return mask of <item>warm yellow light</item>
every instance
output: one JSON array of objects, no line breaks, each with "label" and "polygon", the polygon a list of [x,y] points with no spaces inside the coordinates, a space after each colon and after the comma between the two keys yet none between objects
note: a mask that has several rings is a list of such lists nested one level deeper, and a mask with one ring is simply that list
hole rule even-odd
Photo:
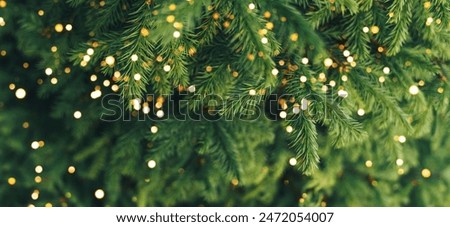
[{"label": "warm yellow light", "polygon": [[403,159],[397,159],[396,161],[396,165],[401,166],[405,163],[404,162]]},{"label": "warm yellow light", "polygon": [[107,56],[105,59],[106,64],[108,64],[110,66],[114,65],[115,61],[115,58],[112,56]]},{"label": "warm yellow light", "polygon": [[181,35],[182,34],[178,31],[175,31],[173,34],[174,39],[175,38],[179,38]]},{"label": "warm yellow light", "polygon": [[150,129],[151,133],[155,134],[156,133],[158,132],[158,127],[156,126],[152,126]]},{"label": "warm yellow light", "polygon": [[92,55],[94,54],[94,49],[92,48],[88,48],[86,52],[87,54],[91,56]]},{"label": "warm yellow light", "polygon": [[16,184],[16,179],[14,177],[10,177],[9,179],[8,177],[8,184],[11,185],[11,186]]},{"label": "warm yellow light", "polygon": [[255,89],[251,89],[250,91],[249,89],[249,95],[251,96],[255,96],[256,94],[256,90]]},{"label": "warm yellow light", "polygon": [[138,81],[141,80],[141,74],[137,73],[133,76],[134,80]]},{"label": "warm yellow light", "polygon": [[140,34],[144,37],[147,37],[150,33],[148,29],[147,28],[143,28],[140,30]]},{"label": "warm yellow light", "polygon": [[365,164],[367,168],[371,168],[373,166],[373,162],[371,160],[367,160],[365,163]]},{"label": "warm yellow light", "polygon": [[298,33],[294,33],[290,35],[290,40],[295,42],[296,41],[297,41],[299,36]]},{"label": "warm yellow light", "polygon": [[256,7],[254,3],[250,3],[248,6],[250,10],[254,10]]},{"label": "warm yellow light", "polygon": [[39,146],[39,142],[37,141],[33,141],[31,144],[31,148],[33,149],[37,149],[41,146]]},{"label": "warm yellow light", "polygon": [[363,31],[364,33],[368,33],[369,32],[369,28],[367,27],[363,27]]},{"label": "warm yellow light", "polygon": [[33,200],[37,200],[39,197],[39,190],[34,190],[32,194],[31,193],[31,197]]},{"label": "warm yellow light", "polygon": [[379,33],[380,29],[378,26],[372,26],[370,29],[373,34],[375,34]]},{"label": "warm yellow light", "polygon": [[42,178],[40,176],[36,176],[35,179],[34,179],[36,183],[41,183],[42,182]]},{"label": "warm yellow light", "polygon": [[18,99],[24,99],[26,95],[26,91],[22,88],[20,88],[16,90],[15,95]]},{"label": "warm yellow light", "polygon": [[291,126],[287,126],[286,128],[286,132],[291,133],[293,131],[293,127]]},{"label": "warm yellow light", "polygon": [[70,24],[67,24],[65,27],[65,28],[67,31],[71,31],[73,28],[74,27]]},{"label": "warm yellow light", "polygon": [[50,68],[46,68],[45,70],[45,74],[48,76],[50,76],[53,72],[54,71]]},{"label": "warm yellow light", "polygon": [[390,72],[390,68],[388,67],[384,67],[383,70],[384,75],[385,74],[389,74]]},{"label": "warm yellow light", "polygon": [[273,69],[272,69],[271,73],[273,73],[271,74],[275,76],[278,75],[279,71],[279,70],[275,68]]},{"label": "warm yellow light", "polygon": [[431,177],[431,171],[429,169],[425,168],[421,171],[421,173],[422,177],[427,178]]},{"label": "warm yellow light", "polygon": [[90,76],[90,80],[93,82],[97,80],[97,76],[94,74]]},{"label": "warm yellow light", "polygon": [[105,192],[101,189],[97,189],[94,194],[97,199],[103,199],[105,195]]},{"label": "warm yellow light", "polygon": [[152,169],[156,167],[156,161],[152,160],[149,160],[147,164],[150,169]]},{"label": "warm yellow light", "polygon": [[43,168],[41,165],[37,165],[35,168],[35,172],[39,174],[42,173],[43,169]]},{"label": "warm yellow light", "polygon": [[329,67],[333,64],[333,60],[330,58],[326,58],[324,61],[324,65],[327,67]]},{"label": "warm yellow light", "polygon": [[365,110],[361,108],[359,109],[358,109],[357,113],[359,116],[363,116],[365,114]]},{"label": "warm yellow light", "polygon": [[62,32],[64,28],[62,24],[58,23],[59,24],[56,24],[54,28],[56,32],[60,33],[61,32]]},{"label": "warm yellow light", "polygon": [[40,16],[42,16],[46,13],[42,10],[38,10],[38,15]]},{"label": "warm yellow light", "polygon": [[52,84],[57,84],[58,83],[58,79],[54,77],[53,78],[52,77],[50,81],[51,83]]},{"label": "warm yellow light", "polygon": [[75,119],[80,119],[82,117],[82,113],[79,111],[75,111],[73,115]]},{"label": "warm yellow light", "polygon": [[169,72],[171,70],[171,66],[169,65],[164,65],[163,69],[165,72]]},{"label": "warm yellow light", "polygon": [[419,90],[418,86],[414,85],[412,85],[411,87],[410,85],[409,92],[411,95],[416,95],[418,94],[420,90]]},{"label": "warm yellow light", "polygon": [[135,54],[134,54],[131,56],[131,60],[134,62],[136,62],[138,60],[138,56]]},{"label": "warm yellow light", "polygon": [[297,163],[297,162],[296,158],[291,158],[289,159],[289,163],[291,166],[295,166]]},{"label": "warm yellow light", "polygon": [[287,117],[287,113],[285,111],[281,111],[279,114],[280,118],[285,119]]},{"label": "warm yellow light", "polygon": [[401,143],[405,143],[406,141],[406,137],[402,135],[401,134],[398,138],[398,141]]},{"label": "warm yellow light", "polygon": [[267,44],[268,42],[268,38],[264,37],[263,38],[262,36],[261,41],[263,44]]},{"label": "warm yellow light", "polygon": [[69,174],[74,174],[76,172],[76,168],[73,166],[69,166],[67,170]]}]

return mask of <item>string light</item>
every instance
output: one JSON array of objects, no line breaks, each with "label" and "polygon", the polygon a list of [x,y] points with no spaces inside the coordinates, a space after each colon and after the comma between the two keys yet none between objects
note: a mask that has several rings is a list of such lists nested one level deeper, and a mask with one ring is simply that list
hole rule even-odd
[{"label": "string light", "polygon": [[156,114],[157,117],[160,118],[164,117],[164,111],[160,110],[158,110]]},{"label": "string light", "polygon": [[42,173],[43,169],[43,168],[41,165],[37,165],[35,168],[35,172],[39,174]]},{"label": "string light", "polygon": [[289,159],[289,163],[291,166],[295,166],[297,163],[297,162],[296,158],[291,158]]},{"label": "string light", "polygon": [[369,28],[367,27],[363,27],[363,31],[364,33],[368,33],[369,32]]},{"label": "string light", "polygon": [[155,134],[156,133],[158,132],[158,127],[156,126],[152,126],[150,129],[151,133]]},{"label": "string light", "polygon": [[169,72],[171,70],[171,66],[169,65],[164,65],[163,69],[165,72]]},{"label": "string light", "polygon": [[285,111],[281,111],[279,114],[280,118],[285,119],[287,117],[287,113]]},{"label": "string light", "polygon": [[380,30],[379,27],[374,25],[375,26],[370,27],[372,28],[370,29],[373,34],[377,34]]},{"label": "string light", "polygon": [[59,23],[55,25],[54,28],[56,32],[61,33],[62,32],[64,28],[62,24]]},{"label": "string light", "polygon": [[94,49],[92,48],[88,48],[86,52],[88,55],[92,56],[94,53]]},{"label": "string light", "polygon": [[261,42],[264,44],[267,44],[268,43],[268,39],[266,37],[262,37],[264,38],[261,38]]},{"label": "string light", "polygon": [[350,56],[350,51],[346,50],[344,50],[343,53],[344,57],[346,57]]},{"label": "string light", "polygon": [[181,35],[182,34],[178,31],[174,31],[173,33],[173,37],[175,38],[179,38]]},{"label": "string light", "polygon": [[70,24],[67,24],[65,27],[65,28],[67,31],[71,31],[73,28],[74,27]]},{"label": "string light", "polygon": [[251,96],[255,96],[256,94],[256,90],[252,89],[250,90],[249,91],[249,95]]},{"label": "string light", "polygon": [[35,150],[39,148],[40,146],[39,147],[39,142],[37,141],[33,141],[31,144],[31,148]]},{"label": "string light", "polygon": [[115,58],[112,56],[107,56],[105,59],[106,64],[110,66],[113,66],[115,62]]},{"label": "string light", "polygon": [[73,166],[69,166],[67,170],[69,174],[74,174],[76,172],[76,168]]},{"label": "string light", "polygon": [[45,70],[45,74],[48,76],[50,76],[53,72],[54,71],[50,68],[46,68]]},{"label": "string light", "polygon": [[6,23],[3,17],[0,17],[0,26],[5,26],[6,24]]},{"label": "string light", "polygon": [[16,90],[15,95],[18,99],[24,99],[26,96],[26,91],[22,88],[20,88]]},{"label": "string light", "polygon": [[431,177],[431,171],[429,169],[425,168],[423,170],[422,168],[421,174],[423,178],[427,178]]},{"label": "string light", "polygon": [[365,114],[365,110],[361,108],[359,109],[358,109],[357,113],[359,116],[363,116]]},{"label": "string light", "polygon": [[343,98],[349,97],[348,96],[348,92],[344,90],[339,90],[338,92],[338,96],[342,97]]},{"label": "string light", "polygon": [[79,111],[75,111],[73,115],[75,119],[80,119],[82,117],[82,113]]},{"label": "string light", "polygon": [[416,95],[418,94],[420,90],[419,90],[418,86],[414,85],[412,85],[411,87],[410,85],[409,92],[411,95]]},{"label": "string light", "polygon": [[149,160],[147,164],[150,169],[152,169],[156,167],[156,161],[152,160]]},{"label": "string light", "polygon": [[191,85],[188,87],[188,91],[191,93],[193,93],[197,90],[196,89],[195,85]]},{"label": "string light", "polygon": [[324,61],[324,65],[327,67],[328,67],[332,66],[333,62],[334,61],[330,58],[326,58]]},{"label": "string light", "polygon": [[95,198],[101,200],[99,199],[103,199],[105,195],[105,192],[101,189],[97,189],[94,194]]},{"label": "string light", "polygon": [[52,82],[50,83],[54,85],[58,83],[58,79],[54,77],[52,78],[51,78],[50,82]]},{"label": "string light", "polygon": [[365,163],[365,165],[367,168],[371,168],[373,166],[373,162],[371,160],[367,160]]},{"label": "string light", "polygon": [[40,16],[43,16],[45,14],[44,10],[38,10],[37,14]]},{"label": "string light", "polygon": [[287,126],[286,128],[286,132],[289,133],[291,133],[293,131],[293,127],[291,126]]},{"label": "string light", "polygon": [[138,56],[135,54],[134,53],[131,57],[131,61],[136,62],[138,60]]},{"label": "string light", "polygon": [[275,76],[278,75],[279,71],[279,70],[275,68],[273,69],[272,69],[271,73],[273,73],[271,74]]},{"label": "string light", "polygon": [[309,63],[309,59],[305,57],[304,56],[301,60],[302,64],[303,64],[305,65]]},{"label": "string light", "polygon": [[396,161],[396,165],[398,166],[402,166],[404,163],[405,162],[401,159],[397,159]]},{"label": "string light", "polygon": [[254,3],[250,3],[248,6],[248,7],[250,10],[254,10],[256,7]]},{"label": "string light", "polygon": [[384,67],[383,70],[384,75],[385,74],[389,74],[390,72],[390,68],[388,67]]},{"label": "string light", "polygon": [[138,81],[141,80],[141,74],[137,73],[133,76],[134,80]]},{"label": "string light", "polygon": [[39,197],[39,190],[34,190],[32,194],[31,193],[31,197],[33,200],[37,200]]},{"label": "string light", "polygon": [[13,177],[9,177],[11,178],[7,178],[9,179],[7,180],[9,185],[13,186],[14,185],[16,184],[16,179]]}]

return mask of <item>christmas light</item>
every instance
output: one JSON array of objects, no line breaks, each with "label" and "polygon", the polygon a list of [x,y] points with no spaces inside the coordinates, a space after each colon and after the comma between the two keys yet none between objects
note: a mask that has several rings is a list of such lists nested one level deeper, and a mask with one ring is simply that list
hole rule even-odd
[{"label": "christmas light", "polygon": [[305,76],[301,76],[300,79],[301,82],[304,83],[307,81],[307,77]]},{"label": "christmas light", "polygon": [[32,194],[31,193],[31,197],[33,200],[37,200],[39,197],[39,190],[34,190]]},{"label": "christmas light", "polygon": [[373,165],[372,161],[371,160],[367,160],[365,163],[365,165],[367,168],[371,168]]},{"label": "christmas light", "polygon": [[46,68],[45,70],[45,74],[48,76],[50,76],[53,72],[54,71],[50,68]]},{"label": "christmas light", "polygon": [[262,37],[264,38],[261,38],[261,42],[264,44],[267,44],[268,43],[268,39],[266,37]]},{"label": "christmas light", "polygon": [[372,26],[370,29],[373,34],[375,34],[379,33],[380,30],[378,26]]},{"label": "christmas light", "polygon": [[291,133],[293,131],[293,127],[291,126],[287,126],[286,128],[286,132],[289,133]]},{"label": "christmas light", "polygon": [[330,58],[326,58],[324,61],[324,65],[327,67],[329,67],[333,64],[333,60]]},{"label": "christmas light", "polygon": [[173,33],[173,37],[175,38],[179,38],[181,35],[182,34],[178,31],[174,31]]},{"label": "christmas light", "polygon": [[9,185],[11,185],[11,186],[16,184],[16,179],[13,177],[9,177],[11,178],[7,178],[9,179],[7,180]]},{"label": "christmas light", "polygon": [[274,68],[275,69],[272,69],[271,73],[273,73],[271,74],[275,76],[278,75],[279,72],[278,69]]},{"label": "christmas light", "polygon": [[36,150],[37,149],[39,148],[39,142],[37,141],[33,141],[31,144],[31,148]]},{"label": "christmas light", "polygon": [[6,23],[3,17],[0,17],[0,26],[5,26],[6,24]]},{"label": "christmas light", "polygon": [[62,24],[58,23],[59,24],[56,24],[54,28],[56,32],[60,33],[61,32],[62,32],[64,28]]},{"label": "christmas light", "polygon": [[156,161],[152,160],[149,160],[147,164],[150,169],[152,169],[156,167]]},{"label": "christmas light", "polygon": [[401,143],[405,143],[406,141],[406,137],[402,135],[401,134],[398,138],[398,141]]},{"label": "christmas light", "polygon": [[133,78],[135,78],[133,79],[137,81],[141,80],[141,75],[139,73],[135,73],[137,74],[134,74]]},{"label": "christmas light", "polygon": [[76,172],[76,168],[73,166],[69,166],[67,170],[69,174],[74,174]]},{"label": "christmas light", "polygon": [[26,96],[26,91],[22,88],[20,88],[16,90],[15,95],[18,99],[24,99]]},{"label": "christmas light", "polygon": [[86,52],[88,55],[92,56],[94,53],[94,49],[92,48],[88,48]]},{"label": "christmas light", "polygon": [[344,57],[349,57],[350,55],[350,51],[346,50],[344,50],[343,53]]},{"label": "christmas light", "polygon": [[427,178],[431,177],[431,171],[429,169],[425,168],[423,170],[422,168],[421,174],[423,178]]},{"label": "christmas light", "polygon": [[291,158],[289,159],[289,163],[291,166],[295,166],[297,163],[297,162],[296,158]]},{"label": "christmas light", "polygon": [[385,74],[389,74],[390,72],[390,68],[388,67],[384,67],[383,70],[384,75]]},{"label": "christmas light", "polygon": [[50,83],[54,85],[58,83],[58,79],[54,77],[52,79],[51,77]]},{"label": "christmas light", "polygon": [[339,90],[338,92],[338,96],[342,97],[343,98],[349,97],[348,96],[348,92],[344,90]]},{"label": "christmas light", "polygon": [[134,53],[131,57],[131,61],[136,62],[138,60],[138,56],[135,54]]},{"label": "christmas light", "polygon": [[110,66],[113,66],[115,62],[115,58],[112,56],[107,56],[105,59],[106,64]]},{"label": "christmas light", "polygon": [[414,85],[412,85],[411,87],[410,85],[409,92],[411,95],[416,95],[418,94],[420,90],[419,90],[418,86]]},{"label": "christmas light", "polygon": [[164,117],[164,111],[162,110],[158,110],[156,114],[157,117],[160,118]]},{"label": "christmas light", "polygon": [[35,168],[35,172],[39,174],[42,173],[43,169],[43,168],[41,165],[37,165]]},{"label": "christmas light", "polygon": [[248,7],[250,10],[254,10],[256,7],[254,3],[250,3],[248,6]]},{"label": "christmas light", "polygon": [[359,116],[363,116],[365,114],[365,110],[361,108],[359,109],[358,109],[357,113]]},{"label": "christmas light", "polygon": [[155,134],[156,133],[158,132],[158,127],[156,126],[152,126],[150,129],[151,133]]},{"label": "christmas light", "polygon": [[80,119],[82,117],[82,113],[79,111],[75,111],[73,115],[74,118],[76,119]]},{"label": "christmas light", "polygon": [[71,31],[73,28],[74,27],[70,24],[67,24],[65,27],[65,28],[67,31]]},{"label": "christmas light", "polygon": [[95,198],[101,200],[99,199],[103,199],[105,195],[105,192],[101,189],[97,189],[94,194]]},{"label": "christmas light", "polygon": [[397,159],[396,162],[397,167],[398,166],[402,166],[404,162],[402,159]]},{"label": "christmas light", "polygon": [[364,33],[368,33],[369,32],[369,28],[367,27],[363,27],[363,31]]},{"label": "christmas light", "polygon": [[165,72],[169,72],[171,70],[171,66],[169,65],[164,65],[163,69]]},{"label": "christmas light", "polygon": [[287,113],[285,111],[281,111],[279,114],[280,118],[284,119],[285,118],[287,117]]},{"label": "christmas light", "polygon": [[307,64],[309,63],[309,59],[305,57],[301,59],[302,64],[306,65]]},{"label": "christmas light", "polygon": [[252,96],[256,95],[256,90],[252,89],[250,90],[249,91],[249,95]]},{"label": "christmas light", "polygon": [[195,85],[191,85],[188,87],[188,91],[191,93],[193,93],[197,90],[196,89]]}]

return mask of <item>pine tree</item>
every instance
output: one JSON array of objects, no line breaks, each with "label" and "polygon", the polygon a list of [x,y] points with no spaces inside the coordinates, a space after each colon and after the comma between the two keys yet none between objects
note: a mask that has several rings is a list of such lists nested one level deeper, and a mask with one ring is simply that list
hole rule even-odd
[{"label": "pine tree", "polygon": [[187,0],[75,0],[17,1],[0,0],[0,162],[0,206],[336,206],[450,206],[450,135],[449,78],[450,62],[450,2],[446,0],[277,0],[271,1]]}]

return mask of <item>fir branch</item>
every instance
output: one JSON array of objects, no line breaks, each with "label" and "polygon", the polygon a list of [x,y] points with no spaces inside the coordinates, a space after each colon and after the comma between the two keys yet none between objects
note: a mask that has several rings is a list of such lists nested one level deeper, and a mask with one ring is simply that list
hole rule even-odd
[{"label": "fir branch", "polygon": [[310,175],[318,168],[318,164],[320,159],[318,155],[318,148],[317,133],[315,124],[313,120],[306,117],[306,116],[302,114],[300,115],[296,115],[293,119],[289,120],[294,128],[294,132],[291,133],[290,138],[291,140],[289,145],[293,149],[296,154],[296,158],[300,161],[299,165],[299,169],[306,175]]},{"label": "fir branch", "polygon": [[387,55],[391,56],[397,54],[401,49],[404,43],[408,40],[409,36],[409,27],[411,23],[412,19],[412,10],[414,7],[415,1],[403,0],[394,0],[391,6],[388,8],[389,12],[393,12],[393,16],[389,18],[387,22],[388,24],[388,28],[390,31],[386,39]]}]

